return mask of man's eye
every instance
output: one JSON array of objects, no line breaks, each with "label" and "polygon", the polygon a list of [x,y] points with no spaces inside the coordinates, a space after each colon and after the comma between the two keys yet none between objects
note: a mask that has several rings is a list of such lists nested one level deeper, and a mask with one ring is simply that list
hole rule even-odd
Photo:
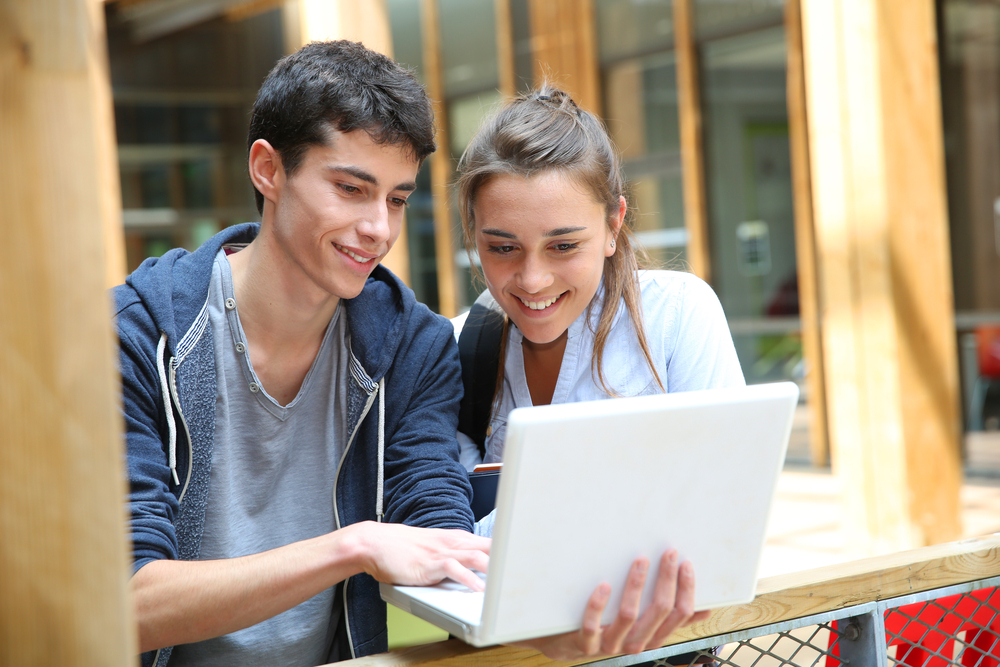
[{"label": "man's eye", "polygon": [[340,184],[340,188],[347,193],[352,194],[360,193],[361,189],[353,185],[347,184]]},{"label": "man's eye", "polygon": [[408,201],[404,198],[394,197],[389,200],[394,207],[401,208],[408,206]]}]

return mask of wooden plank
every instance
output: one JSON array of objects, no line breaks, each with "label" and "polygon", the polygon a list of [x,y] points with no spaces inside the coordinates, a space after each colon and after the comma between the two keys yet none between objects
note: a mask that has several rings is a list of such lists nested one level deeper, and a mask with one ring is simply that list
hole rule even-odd
[{"label": "wooden plank", "polygon": [[441,50],[440,13],[438,0],[421,0],[421,17],[423,49],[424,80],[429,95],[434,105],[437,149],[430,159],[431,181],[435,238],[435,248],[439,303],[439,313],[449,318],[457,315],[459,306],[457,275],[454,258],[456,250],[452,220],[449,185],[452,173],[452,162],[448,131],[449,127],[445,96]]},{"label": "wooden plank", "polygon": [[792,174],[799,304],[802,327],[802,342],[806,371],[805,379],[808,391],[810,452],[813,466],[826,466],[829,462],[829,449],[825,384],[822,350],[819,296],[810,176],[807,116],[801,16],[801,0],[787,0],[785,14],[787,53],[787,96]]},{"label": "wooden plank", "polygon": [[499,90],[505,98],[515,97],[517,90],[514,38],[510,0],[494,0],[496,28],[496,41],[499,81]]},{"label": "wooden plank", "polygon": [[129,568],[122,501],[125,496],[121,418],[117,410],[118,384],[108,296],[107,240],[118,221],[112,210],[121,208],[110,175],[115,153],[108,141],[108,101],[95,98],[108,93],[103,6],[92,0],[0,0],[0,110],[0,140],[15,158],[0,163],[0,175],[6,187],[4,206],[8,218],[0,255],[0,480],[0,665],[129,665],[135,663],[136,639],[126,587]]},{"label": "wooden plank", "polygon": [[874,554],[948,540],[958,535],[958,496],[961,473],[958,452],[957,372],[948,245],[933,9],[931,1],[829,3],[822,0],[803,0],[802,9],[805,62],[807,86],[810,159],[830,440],[835,471],[842,477],[849,534],[844,539]]},{"label": "wooden plank", "polygon": [[529,0],[529,18],[535,81],[536,85],[545,79],[570,93],[579,106],[599,115],[602,109],[595,20],[595,9],[593,0]]},{"label": "wooden plank", "polygon": [[[1000,575],[1000,535],[939,545],[763,579],[759,583],[757,596],[752,603],[718,609],[706,620],[674,633],[667,644],[674,644],[739,631],[867,603],[984,579]],[[437,643],[350,661],[351,667],[409,667],[419,665],[434,665],[444,667],[515,664],[527,667],[552,664],[582,664],[588,661],[564,662],[551,661],[534,651],[506,646],[476,649],[457,640]]]},{"label": "wooden plank", "polygon": [[[292,0],[284,5],[284,15],[286,50],[291,53],[310,41],[346,39],[363,43],[368,48],[393,58],[393,49],[391,28],[386,0],[371,0],[361,3],[351,0]],[[381,260],[381,264],[389,269],[406,283],[410,285],[410,267],[407,228],[405,219],[400,235],[387,255]]]},{"label": "wooden plank", "polygon": [[685,227],[688,233],[687,260],[693,273],[710,283],[712,278],[708,220],[701,107],[698,70],[698,58],[695,33],[693,0],[674,0],[675,49],[679,108],[680,143],[683,175],[683,192]]}]

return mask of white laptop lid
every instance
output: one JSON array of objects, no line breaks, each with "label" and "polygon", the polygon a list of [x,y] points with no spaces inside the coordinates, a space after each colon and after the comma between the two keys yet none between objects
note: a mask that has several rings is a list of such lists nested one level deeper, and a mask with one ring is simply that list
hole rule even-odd
[{"label": "white laptop lid", "polygon": [[481,623],[475,627],[475,609],[436,618],[433,609],[441,598],[434,590],[419,591],[415,600],[409,600],[409,587],[382,587],[383,597],[479,646],[578,630],[589,594],[604,580],[612,584],[612,597],[602,621],[609,623],[617,611],[626,574],[633,559],[645,554],[653,566],[643,601],[648,601],[659,557],[670,546],[695,565],[697,610],[746,602],[753,598],[770,505],[783,461],[798,391],[792,382],[767,385],[537,407],[512,411],[508,420],[503,469],[499,484],[490,568],[485,594],[472,594],[453,584],[445,584],[462,598],[466,608],[483,598]]}]

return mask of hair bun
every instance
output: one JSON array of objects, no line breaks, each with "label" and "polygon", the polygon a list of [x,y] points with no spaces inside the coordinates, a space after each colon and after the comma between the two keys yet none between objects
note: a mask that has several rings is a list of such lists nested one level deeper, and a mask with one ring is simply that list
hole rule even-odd
[{"label": "hair bun", "polygon": [[524,99],[530,101],[536,101],[552,108],[571,112],[579,114],[580,108],[568,93],[552,86],[544,82],[540,88],[529,93]]}]

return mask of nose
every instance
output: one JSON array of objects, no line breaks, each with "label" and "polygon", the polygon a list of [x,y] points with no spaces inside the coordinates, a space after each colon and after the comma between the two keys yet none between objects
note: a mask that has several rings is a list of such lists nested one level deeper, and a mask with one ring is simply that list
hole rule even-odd
[{"label": "nose", "polygon": [[529,294],[537,294],[552,284],[553,280],[552,274],[543,258],[533,254],[527,254],[519,267],[516,277],[518,287]]},{"label": "nose", "polygon": [[358,233],[374,245],[381,245],[391,239],[392,233],[389,210],[385,201],[375,202],[365,210],[364,215],[358,226]]}]

